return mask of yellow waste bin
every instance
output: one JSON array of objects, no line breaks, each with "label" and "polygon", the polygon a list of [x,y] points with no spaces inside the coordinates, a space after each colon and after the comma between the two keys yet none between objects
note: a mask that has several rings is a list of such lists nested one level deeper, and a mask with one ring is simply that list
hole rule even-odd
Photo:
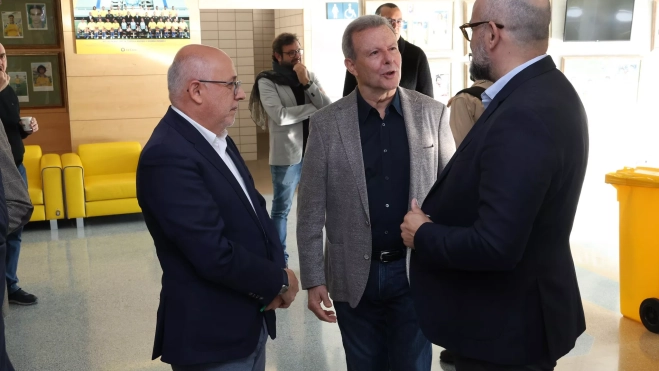
[{"label": "yellow waste bin", "polygon": [[606,183],[611,184],[617,189],[617,199],[619,203],[620,235],[619,241],[620,267],[620,294],[621,312],[623,316],[643,323],[647,329],[655,333],[659,333],[659,168],[639,167],[637,168],[627,168],[606,175]]}]

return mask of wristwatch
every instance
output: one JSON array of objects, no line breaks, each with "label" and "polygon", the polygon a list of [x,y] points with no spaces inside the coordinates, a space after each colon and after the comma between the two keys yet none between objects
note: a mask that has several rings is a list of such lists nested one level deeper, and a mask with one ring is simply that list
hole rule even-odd
[{"label": "wristwatch", "polygon": [[283,295],[284,294],[288,291],[289,287],[289,284],[288,275],[286,271],[287,270],[282,270],[283,274],[283,284],[281,289],[279,293],[279,295]]},{"label": "wristwatch", "polygon": [[303,89],[306,90],[310,88],[310,86],[314,83],[311,79],[308,84],[307,82],[307,84],[303,86]]}]

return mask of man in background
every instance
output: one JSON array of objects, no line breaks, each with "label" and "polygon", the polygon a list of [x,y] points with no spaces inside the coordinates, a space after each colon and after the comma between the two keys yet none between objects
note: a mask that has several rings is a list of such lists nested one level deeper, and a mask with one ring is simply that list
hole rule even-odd
[{"label": "man in background", "polygon": [[451,109],[450,118],[450,124],[457,148],[458,148],[468,133],[482,114],[485,109],[482,102],[482,94],[493,84],[478,74],[479,72],[472,63],[469,70],[471,80],[474,82],[472,86],[457,93],[454,97],[450,99],[447,105]]},{"label": "man in background", "polygon": [[[397,39],[397,46],[402,58],[402,66],[400,82],[400,87],[419,92],[433,98],[433,83],[427,58],[422,49],[408,42],[401,37],[401,31],[403,24],[403,20],[402,13],[398,6],[392,3],[386,3],[377,8],[376,14],[386,18],[391,24],[394,29]],[[357,85],[357,79],[346,70],[345,84],[344,82],[343,96],[346,96],[352,92]]]}]

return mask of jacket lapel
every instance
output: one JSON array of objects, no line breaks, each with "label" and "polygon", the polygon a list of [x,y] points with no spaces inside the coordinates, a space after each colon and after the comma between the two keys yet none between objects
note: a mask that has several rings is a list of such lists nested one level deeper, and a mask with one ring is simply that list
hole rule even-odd
[{"label": "jacket lapel", "polygon": [[[497,95],[475,124],[456,151],[456,155],[464,150],[470,143],[491,116],[512,93],[525,82],[533,78],[557,68],[551,57],[547,56],[523,70],[511,79]],[[430,192],[433,192],[438,185],[443,181],[450,170],[456,156],[454,155],[440,175],[437,181]]]},{"label": "jacket lapel", "polygon": [[[260,221],[254,211],[256,204],[253,208],[245,193],[233,174],[208,141],[203,137],[201,133],[182,117],[170,108],[165,116],[165,121],[169,124],[187,140],[193,144],[196,150],[212,164],[224,177],[234,190],[243,204],[248,210],[255,221],[260,225]],[[247,186],[249,179],[244,179]],[[240,167],[240,164],[235,165]]]},{"label": "jacket lapel", "polygon": [[340,104],[340,109],[335,114],[342,143],[348,159],[357,187],[362,204],[366,217],[370,220],[368,204],[368,200],[362,149],[358,118],[358,113],[356,91],[355,90],[341,101],[336,103]]}]

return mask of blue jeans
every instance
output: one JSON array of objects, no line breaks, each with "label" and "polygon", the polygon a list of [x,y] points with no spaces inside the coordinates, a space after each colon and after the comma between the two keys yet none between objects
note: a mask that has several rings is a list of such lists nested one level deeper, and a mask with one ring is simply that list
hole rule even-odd
[{"label": "blue jeans", "polygon": [[363,295],[357,307],[352,309],[347,302],[334,302],[338,322],[346,355],[347,367],[348,371],[430,371],[432,356],[431,344],[421,332],[411,295],[406,273],[406,259],[401,259],[387,264],[372,260],[367,284]]},{"label": "blue jeans", "polygon": [[[19,290],[17,273],[17,269],[21,245],[22,227],[7,235],[6,243],[7,247],[6,258],[6,279],[8,294],[12,294]],[[21,163],[18,167],[19,172],[25,183],[27,189],[27,184],[26,171],[24,166]]]},{"label": "blue jeans", "polygon": [[296,188],[300,180],[302,166],[302,162],[297,164],[284,166],[270,165],[273,185],[273,198],[271,216],[280,239],[282,245],[284,249],[285,260],[287,265],[289,256],[286,248],[287,226],[287,218],[291,208]]}]

